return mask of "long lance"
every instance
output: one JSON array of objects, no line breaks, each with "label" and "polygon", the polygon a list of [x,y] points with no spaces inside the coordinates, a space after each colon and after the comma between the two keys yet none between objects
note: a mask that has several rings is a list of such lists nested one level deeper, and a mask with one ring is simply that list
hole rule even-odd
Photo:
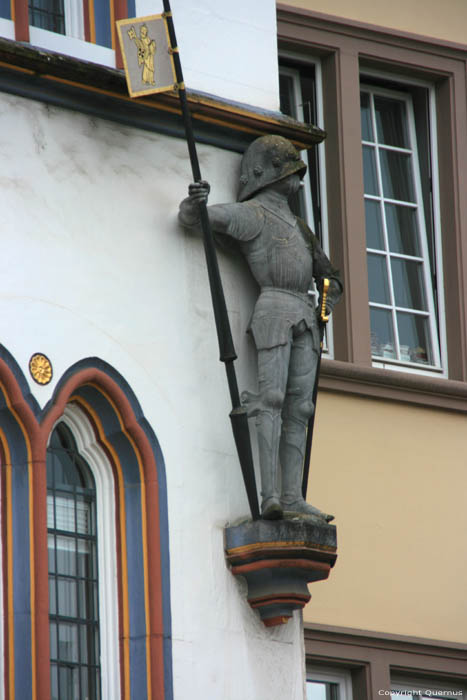
[{"label": "long lance", "polygon": [[304,499],[306,499],[308,481],[310,466],[311,452],[316,410],[321,359],[323,349],[324,331],[329,318],[326,314],[326,303],[330,282],[328,278],[324,278],[323,283],[319,319],[320,345],[314,386],[313,388],[312,401],[314,408],[313,413],[309,420],[308,425],[305,452],[303,473],[302,486],[302,494]]},{"label": "long lance", "polygon": [[[251,512],[253,519],[260,518],[250,435],[246,410],[241,405],[234,363],[236,357],[218,264],[214,241],[209,219],[206,203],[200,201],[199,206],[205,253],[221,361],[225,366],[232,407],[230,415],[233,433]],[[170,49],[173,55],[176,78],[191,166],[194,181],[198,183],[202,180],[190,113],[187,101],[180,58],[169,0],[163,0],[164,13],[169,35]]]}]

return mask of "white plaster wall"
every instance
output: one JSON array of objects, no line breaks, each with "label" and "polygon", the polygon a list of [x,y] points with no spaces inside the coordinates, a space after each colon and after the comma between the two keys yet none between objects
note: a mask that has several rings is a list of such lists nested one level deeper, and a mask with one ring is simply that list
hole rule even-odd
[{"label": "white plaster wall", "polygon": [[[275,0],[196,0],[171,0],[171,4],[186,86],[191,89],[204,91],[225,98],[273,110],[279,109],[276,9]],[[163,12],[162,0],[136,0],[136,12],[138,17]]]},{"label": "white plaster wall", "polygon": [[[186,87],[190,89],[205,92],[215,96],[269,110],[279,110],[279,101],[276,8],[274,0],[238,0],[234,3],[228,0],[172,0],[171,4]],[[32,45],[108,66],[115,67],[115,51],[77,39],[30,27],[30,40]],[[162,0],[136,0],[136,13],[138,17],[163,13]],[[13,22],[0,19],[0,36],[14,38]]]},{"label": "white plaster wall", "polygon": [[[178,202],[184,196],[190,175],[185,142],[131,129],[12,96],[0,95],[0,230],[3,242],[0,263],[0,342],[12,353],[28,378],[28,360],[34,352],[45,352],[53,363],[54,381],[44,388],[30,380],[30,388],[42,406],[50,398],[56,381],[73,362],[96,355],[114,366],[130,383],[159,439],[167,468],[170,539],[175,699],[212,700],[303,700],[303,654],[300,616],[279,629],[266,629],[246,603],[243,586],[234,580],[224,563],[222,527],[249,512],[228,418],[230,406],[223,365],[218,362],[218,351],[201,240],[181,230],[176,221]],[[254,388],[253,352],[245,331],[256,290],[241,259],[220,253],[220,263],[236,346],[241,359],[237,364],[240,388]],[[233,200],[239,156],[207,146],[199,149],[203,175],[213,183],[211,202]]]}]

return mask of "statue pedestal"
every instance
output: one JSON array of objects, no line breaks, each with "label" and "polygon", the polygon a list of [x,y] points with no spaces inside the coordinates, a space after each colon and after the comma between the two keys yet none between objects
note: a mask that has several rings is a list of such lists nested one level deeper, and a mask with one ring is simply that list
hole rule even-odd
[{"label": "statue pedestal", "polygon": [[253,609],[257,609],[264,624],[270,626],[286,623],[294,610],[303,608],[311,597],[307,587],[308,583],[326,579],[337,558],[336,526],[304,519],[284,520],[273,521],[261,520],[244,522],[238,525],[225,528],[225,542],[226,558],[233,575],[245,577],[248,587],[248,601]]}]

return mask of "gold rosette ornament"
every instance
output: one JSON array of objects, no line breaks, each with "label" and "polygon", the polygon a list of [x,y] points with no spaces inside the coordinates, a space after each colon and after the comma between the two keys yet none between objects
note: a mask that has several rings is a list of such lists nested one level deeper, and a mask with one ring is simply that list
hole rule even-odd
[{"label": "gold rosette ornament", "polygon": [[41,385],[46,385],[51,381],[53,373],[51,362],[44,354],[36,353],[31,358],[29,362],[29,368],[31,375],[35,382]]}]

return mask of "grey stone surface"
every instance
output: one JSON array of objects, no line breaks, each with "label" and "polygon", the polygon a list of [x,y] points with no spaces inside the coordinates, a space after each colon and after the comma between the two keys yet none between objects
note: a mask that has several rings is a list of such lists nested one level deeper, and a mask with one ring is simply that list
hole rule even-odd
[{"label": "grey stone surface", "polygon": [[[314,280],[319,289],[325,276],[331,281],[326,306],[329,313],[343,292],[339,275],[324,253],[316,237],[304,222],[292,213],[288,200],[298,189],[307,168],[293,145],[281,136],[265,136],[254,141],[245,153],[242,161],[238,203],[208,206],[210,223],[214,232],[228,237],[238,244],[260,288],[260,292],[248,330],[254,338],[258,363],[258,393],[246,391],[241,396],[249,417],[256,416],[261,478],[262,518],[269,519],[303,516],[312,516],[324,522],[333,519],[304,501],[301,491],[302,475],[308,422],[314,411],[313,394],[320,349],[320,335],[316,312],[309,292]],[[209,184],[201,182],[190,185],[189,195],[180,205],[179,219],[184,226],[196,227],[199,219],[199,202],[208,200]]]},{"label": "grey stone surface", "polygon": [[256,543],[265,543],[272,542],[285,543],[304,542],[310,545],[317,545],[335,548],[337,544],[336,526],[326,523],[310,522],[303,518],[294,520],[286,519],[273,521],[265,520],[249,521],[239,525],[230,526],[225,528],[225,549],[229,550]]}]

